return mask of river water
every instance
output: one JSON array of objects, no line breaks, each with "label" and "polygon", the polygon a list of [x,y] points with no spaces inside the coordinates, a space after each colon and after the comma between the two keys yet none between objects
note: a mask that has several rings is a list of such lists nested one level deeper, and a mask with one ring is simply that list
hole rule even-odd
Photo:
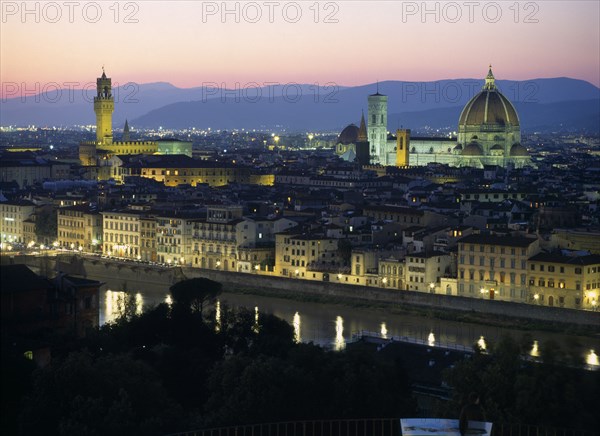
[{"label": "river water", "polygon": [[[217,317],[221,306],[226,305],[233,308],[244,307],[255,311],[257,318],[262,314],[272,314],[287,321],[294,329],[296,341],[309,342],[337,350],[343,349],[354,334],[361,332],[370,332],[374,335],[385,338],[396,337],[404,337],[437,346],[441,345],[453,347],[469,347],[476,343],[484,347],[508,334],[519,340],[526,334],[530,335],[532,342],[530,353],[534,357],[538,356],[544,344],[550,340],[556,341],[564,353],[575,353],[584,358],[588,365],[596,369],[600,369],[597,352],[600,355],[600,335],[594,338],[559,333],[538,331],[527,331],[455,321],[441,320],[419,315],[395,314],[379,308],[360,308],[339,304],[329,304],[297,301],[278,298],[230,293],[222,293],[217,303]],[[123,293],[107,290],[101,305],[100,318],[101,324],[114,320],[120,309]],[[136,303],[138,312],[163,302],[171,303],[169,294],[146,294],[136,293]]]}]

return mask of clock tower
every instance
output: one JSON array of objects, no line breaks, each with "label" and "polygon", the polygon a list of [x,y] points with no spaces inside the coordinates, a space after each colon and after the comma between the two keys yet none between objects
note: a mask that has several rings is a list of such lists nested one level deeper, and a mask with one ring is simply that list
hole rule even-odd
[{"label": "clock tower", "polygon": [[97,94],[94,98],[94,110],[96,114],[96,141],[98,145],[109,145],[113,143],[112,124],[112,114],[114,110],[114,99],[112,95],[111,83],[111,79],[106,76],[104,69],[101,77],[97,79]]}]

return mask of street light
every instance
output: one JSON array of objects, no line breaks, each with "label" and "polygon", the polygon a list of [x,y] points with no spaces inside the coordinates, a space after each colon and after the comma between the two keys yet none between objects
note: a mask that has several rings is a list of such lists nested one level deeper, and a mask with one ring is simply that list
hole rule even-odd
[{"label": "street light", "polygon": [[430,286],[430,293],[434,293],[435,283],[431,282],[429,286]]}]

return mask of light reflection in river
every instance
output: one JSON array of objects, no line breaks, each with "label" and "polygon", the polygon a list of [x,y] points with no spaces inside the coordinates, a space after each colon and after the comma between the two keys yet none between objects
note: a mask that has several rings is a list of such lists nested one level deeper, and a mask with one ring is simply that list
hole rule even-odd
[{"label": "light reflection in river", "polygon": [[220,302],[221,301],[217,300],[215,306],[215,331],[218,332],[221,330],[221,307]]},{"label": "light reflection in river", "polygon": [[600,365],[598,356],[596,354],[594,350],[592,349],[586,358],[586,363],[589,365],[594,366],[598,366]]},{"label": "light reflection in river", "polygon": [[[105,306],[103,322],[108,323],[115,321],[126,312],[126,305],[128,305],[128,294],[122,291],[117,291],[107,290],[105,294]],[[142,294],[138,292],[133,297],[133,305],[132,310],[137,314],[142,314],[144,309],[144,300]]]},{"label": "light reflection in river", "polygon": [[[334,345],[339,342],[337,316],[342,317],[347,336],[363,331],[381,332],[381,327],[384,319],[388,337],[406,337],[426,342],[430,332],[435,332],[436,346],[451,345],[471,346],[483,336],[486,347],[499,341],[503,335],[508,334],[517,339],[522,337],[525,332],[515,329],[433,319],[414,315],[389,313],[380,310],[351,308],[340,305],[292,301],[271,297],[223,293],[220,299],[222,309],[227,305],[234,309],[260,307],[261,313],[272,314],[292,322],[296,312],[301,315],[301,342],[310,342],[327,347]],[[541,351],[544,342],[551,340],[557,341],[563,350],[568,348],[574,341],[582,345],[578,348],[578,354],[584,362],[595,362],[600,356],[594,350],[600,350],[600,340],[594,338],[536,331],[528,332],[534,348],[528,353],[535,353],[536,340],[538,342],[537,353]],[[100,310],[100,325],[116,320],[118,292],[107,292],[105,301]],[[169,300],[163,292],[153,294],[143,292],[145,309]],[[593,368],[600,369],[600,365],[591,364]],[[140,289],[134,284],[132,289]]]},{"label": "light reflection in river", "polygon": [[258,306],[255,306],[255,311],[254,324],[252,328],[252,330],[256,333],[258,333],[260,328],[259,325],[259,310]]},{"label": "light reflection in river", "polygon": [[343,319],[340,315],[336,317],[335,325],[336,335],[335,339],[334,348],[336,351],[340,351],[344,349],[346,344],[345,345],[345,340],[343,334],[344,327],[343,326]]},{"label": "light reflection in river", "polygon": [[300,316],[298,312],[295,312],[292,323],[294,331],[294,340],[297,344],[302,342],[301,331],[301,321]]},{"label": "light reflection in river", "polygon": [[428,336],[428,345],[430,346],[434,346],[435,344],[435,336],[433,332],[430,332]]},{"label": "light reflection in river", "polygon": [[533,357],[538,357],[540,356],[539,349],[539,345],[537,340],[534,340],[533,343],[532,350],[531,348],[530,355]]},{"label": "light reflection in river", "polygon": [[387,336],[388,332],[387,327],[385,322],[384,322],[382,323],[381,324],[381,334],[382,338],[387,339]]},{"label": "light reflection in river", "polygon": [[135,311],[137,315],[141,315],[143,312],[143,298],[141,293],[136,293],[135,298],[135,307],[136,307]]}]

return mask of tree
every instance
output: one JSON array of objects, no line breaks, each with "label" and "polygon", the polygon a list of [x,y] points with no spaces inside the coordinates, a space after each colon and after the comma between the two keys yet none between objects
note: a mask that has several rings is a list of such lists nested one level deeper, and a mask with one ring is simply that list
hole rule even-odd
[{"label": "tree", "polygon": [[46,207],[40,208],[36,211],[35,227],[36,237],[37,241],[51,244],[57,237],[57,213],[53,206]]},{"label": "tree", "polygon": [[205,304],[213,302],[222,291],[222,284],[218,282],[205,278],[194,278],[181,281],[170,287],[173,300],[173,313],[199,313],[201,317],[203,310]]},{"label": "tree", "polygon": [[118,323],[124,323],[130,321],[138,314],[137,305],[137,298],[135,293],[129,290],[128,286],[125,280],[118,291],[122,293],[118,298],[117,302],[118,314],[116,321]]},{"label": "tree", "polygon": [[342,261],[344,266],[347,266],[351,264],[352,245],[349,239],[345,238],[341,238],[343,239],[338,239],[338,244],[337,253]]}]

